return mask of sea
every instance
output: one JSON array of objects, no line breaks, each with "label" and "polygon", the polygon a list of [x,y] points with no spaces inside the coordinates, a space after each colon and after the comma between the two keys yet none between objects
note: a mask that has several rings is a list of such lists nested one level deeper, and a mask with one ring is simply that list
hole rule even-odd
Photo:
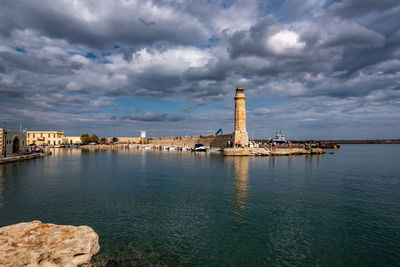
[{"label": "sea", "polygon": [[53,154],[44,158],[4,165],[0,165],[0,227],[33,220],[64,225],[88,225],[98,233],[101,249],[92,262],[94,266],[400,266],[400,145],[376,144],[347,144],[336,150],[328,150],[326,155],[265,157],[224,157],[218,153],[148,150],[104,150],[54,149]]}]

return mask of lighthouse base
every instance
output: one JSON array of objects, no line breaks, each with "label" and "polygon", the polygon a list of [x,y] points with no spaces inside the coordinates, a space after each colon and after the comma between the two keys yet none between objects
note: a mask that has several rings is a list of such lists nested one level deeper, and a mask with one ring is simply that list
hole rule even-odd
[{"label": "lighthouse base", "polygon": [[236,131],[233,133],[232,142],[235,148],[236,147],[248,147],[249,141],[248,135],[247,131]]}]

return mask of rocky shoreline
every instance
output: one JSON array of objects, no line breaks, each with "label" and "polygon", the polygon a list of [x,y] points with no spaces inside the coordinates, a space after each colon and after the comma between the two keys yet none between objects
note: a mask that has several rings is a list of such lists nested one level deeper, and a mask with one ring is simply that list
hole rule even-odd
[{"label": "rocky shoreline", "polygon": [[322,149],[318,148],[309,149],[299,148],[279,148],[275,149],[261,148],[226,148],[223,152],[223,156],[277,156],[300,155],[314,155],[323,154],[327,153]]},{"label": "rocky shoreline", "polygon": [[0,228],[0,266],[72,266],[91,266],[91,257],[99,251],[98,235],[93,229],[87,226],[78,226],[49,224],[38,221],[25,222]]}]

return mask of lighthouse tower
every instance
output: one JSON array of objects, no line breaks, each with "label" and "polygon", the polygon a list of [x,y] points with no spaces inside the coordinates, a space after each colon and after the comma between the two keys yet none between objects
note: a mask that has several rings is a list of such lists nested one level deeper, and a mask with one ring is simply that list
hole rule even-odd
[{"label": "lighthouse tower", "polygon": [[246,117],[245,100],[246,98],[244,92],[244,88],[242,87],[237,87],[236,89],[236,93],[234,98],[235,102],[235,118],[234,123],[233,144],[236,146],[247,147],[249,142],[247,130],[246,132]]}]

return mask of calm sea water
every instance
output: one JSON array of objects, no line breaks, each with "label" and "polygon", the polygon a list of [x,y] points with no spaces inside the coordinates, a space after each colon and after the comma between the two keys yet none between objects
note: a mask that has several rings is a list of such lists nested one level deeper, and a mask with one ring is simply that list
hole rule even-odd
[{"label": "calm sea water", "polygon": [[269,157],[257,158],[225,158],[217,154],[183,152],[125,151],[88,151],[59,149],[51,156],[41,159],[0,166],[0,226],[26,221],[37,220],[59,224],[89,225],[99,234],[101,249],[93,261],[96,265],[121,266],[137,265],[238,266],[400,266],[400,145],[345,145],[333,154],[318,156]]}]

